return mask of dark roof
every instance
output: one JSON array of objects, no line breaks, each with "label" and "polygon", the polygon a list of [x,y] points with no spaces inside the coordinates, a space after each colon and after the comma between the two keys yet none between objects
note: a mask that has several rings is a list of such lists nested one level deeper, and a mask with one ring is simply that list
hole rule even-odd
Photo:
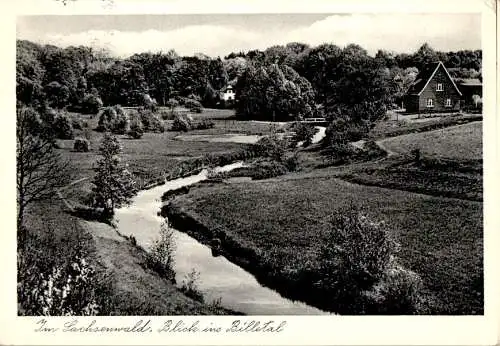
[{"label": "dark roof", "polygon": [[411,86],[408,91],[408,94],[417,94],[421,92],[422,90],[426,85],[428,81],[434,73],[438,66],[439,66],[440,62],[434,62],[436,63],[427,64],[419,73],[416,77],[415,81],[414,82]]},{"label": "dark roof", "polygon": [[426,65],[420,72],[417,76],[414,82],[408,90],[407,94],[415,94],[419,95],[424,89],[439,67],[442,66],[458,93],[461,95],[461,93],[457,86],[449,74],[446,68],[442,62],[438,61],[439,62],[434,62]]}]

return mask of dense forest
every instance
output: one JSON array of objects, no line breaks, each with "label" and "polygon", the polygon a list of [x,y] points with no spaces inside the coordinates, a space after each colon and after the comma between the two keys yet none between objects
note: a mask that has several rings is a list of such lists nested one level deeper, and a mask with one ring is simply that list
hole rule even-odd
[{"label": "dense forest", "polygon": [[61,48],[51,45],[40,45],[26,40],[17,40],[16,86],[18,103],[35,107],[43,106],[87,113],[96,113],[99,107],[112,105],[133,106],[143,105],[145,98],[161,106],[174,104],[171,100],[196,100],[206,107],[226,107],[219,93],[228,83],[234,85],[238,102],[234,106],[239,117],[291,120],[302,117],[317,116],[332,116],[339,113],[366,114],[375,118],[387,108],[399,103],[404,93],[422,67],[429,62],[441,60],[455,78],[481,78],[482,51],[438,52],[425,43],[414,54],[398,54],[382,50],[371,56],[359,45],[352,44],[342,48],[332,44],[324,44],[314,47],[301,43],[291,43],[260,50],[232,53],[223,58],[213,58],[200,54],[192,56],[179,56],[175,51],[139,53],[124,59],[113,57],[109,52],[84,46]]}]

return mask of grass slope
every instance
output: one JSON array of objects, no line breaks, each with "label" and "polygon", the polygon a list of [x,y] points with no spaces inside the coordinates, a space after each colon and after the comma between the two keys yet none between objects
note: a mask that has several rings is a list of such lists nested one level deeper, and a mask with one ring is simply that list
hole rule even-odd
[{"label": "grass slope", "polygon": [[403,135],[396,137],[387,139],[382,141],[383,145],[392,151],[398,154],[406,154],[417,148],[421,150],[422,154],[440,156],[438,157],[460,160],[476,160],[482,158],[482,122],[473,122],[473,123],[445,128],[427,132]]},{"label": "grass slope", "polygon": [[225,314],[227,311],[201,303],[186,296],[176,288],[174,284],[162,278],[155,272],[145,267],[145,253],[117,234],[113,228],[105,224],[85,221],[66,213],[62,201],[57,199],[49,202],[34,203],[27,217],[27,225],[32,235],[37,236],[38,241],[32,245],[40,257],[36,259],[44,263],[40,264],[49,268],[54,264],[63,263],[71,258],[78,252],[83,252],[97,271],[97,280],[93,283],[98,285],[99,299],[106,303],[101,314],[110,315],[180,315],[193,314],[202,315]]}]

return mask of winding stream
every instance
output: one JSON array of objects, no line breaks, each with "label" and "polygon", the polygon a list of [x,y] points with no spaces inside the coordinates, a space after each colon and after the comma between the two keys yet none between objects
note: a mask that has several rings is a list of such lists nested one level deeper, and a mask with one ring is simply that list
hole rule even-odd
[{"label": "winding stream", "polygon": [[[194,268],[199,274],[198,288],[204,293],[205,301],[209,302],[221,298],[221,303],[224,307],[250,315],[312,315],[329,314],[301,302],[295,302],[282,297],[275,291],[259,284],[254,276],[228,260],[224,256],[213,257],[211,249],[184,233],[173,229],[176,246],[174,269],[176,273],[176,282],[180,286],[187,276]],[[119,232],[124,235],[133,235],[136,239],[138,244],[147,250],[159,236],[160,226],[164,218],[158,215],[162,204],[161,197],[164,192],[193,184],[206,179],[208,171],[204,170],[198,174],[183,178],[166,181],[166,184],[142,191],[134,198],[130,206],[118,209],[115,216]],[[244,165],[240,162],[216,168],[215,172],[229,171]]]}]

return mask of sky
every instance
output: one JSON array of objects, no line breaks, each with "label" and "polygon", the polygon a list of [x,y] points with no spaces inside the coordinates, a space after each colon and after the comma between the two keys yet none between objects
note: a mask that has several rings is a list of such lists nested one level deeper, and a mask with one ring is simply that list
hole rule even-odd
[{"label": "sky", "polygon": [[303,42],[313,46],[325,43],[332,43],[342,47],[350,43],[359,44],[372,55],[379,49],[409,53],[413,52],[427,41],[434,49],[442,51],[453,51],[465,49],[481,49],[481,18],[479,14],[456,13],[450,14],[401,14],[356,14],[214,14],[200,15],[196,14],[176,15],[46,15],[18,16],[16,30],[17,38],[64,47],[72,45],[84,45],[99,48],[107,48],[112,54],[122,57],[130,56],[135,53],[175,50],[179,55],[192,55],[196,53],[203,53],[212,57],[219,56],[223,57],[232,52],[262,49],[275,45],[291,42]]}]

